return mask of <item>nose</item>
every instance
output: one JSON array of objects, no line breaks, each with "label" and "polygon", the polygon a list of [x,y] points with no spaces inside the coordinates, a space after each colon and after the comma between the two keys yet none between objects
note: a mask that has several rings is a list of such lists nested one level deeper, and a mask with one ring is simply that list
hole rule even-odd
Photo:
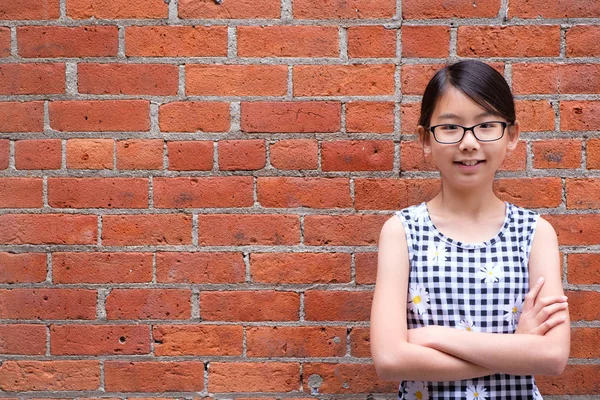
[{"label": "nose", "polygon": [[480,143],[479,142],[476,138],[472,129],[468,130],[466,130],[464,135],[460,143],[459,142],[459,147],[461,151],[468,150],[475,150],[479,148],[480,147]]}]

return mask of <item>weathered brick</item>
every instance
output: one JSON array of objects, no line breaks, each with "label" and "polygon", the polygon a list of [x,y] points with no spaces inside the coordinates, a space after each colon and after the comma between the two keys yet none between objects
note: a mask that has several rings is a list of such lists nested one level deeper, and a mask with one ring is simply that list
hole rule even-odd
[{"label": "weathered brick", "polygon": [[11,35],[10,28],[6,27],[0,27],[0,57],[4,58],[5,57],[9,57],[11,53]]},{"label": "weathered brick", "polygon": [[364,321],[369,320],[373,293],[370,291],[332,291],[310,290],[305,292],[305,316],[306,320],[330,321]]},{"label": "weathered brick", "polygon": [[532,142],[534,162],[534,168],[579,168],[581,165],[581,158],[582,144],[580,140],[574,139],[562,139],[560,140],[544,140]]},{"label": "weathered brick", "polygon": [[46,351],[46,328],[44,325],[32,324],[0,324],[0,354],[29,355],[45,355]]},{"label": "weathered brick", "polygon": [[270,161],[272,166],[281,170],[314,170],[318,168],[318,141],[311,139],[291,139],[287,140],[280,140],[270,145]]},{"label": "weathered brick", "polygon": [[51,360],[46,361],[28,360],[5,360],[0,368],[0,386],[4,391],[11,392],[44,391],[94,391],[100,388],[100,361],[88,360]]},{"label": "weathered brick", "polygon": [[34,178],[4,177],[0,179],[0,208],[39,208],[43,206],[43,179],[39,178]]},{"label": "weathered brick", "polygon": [[153,180],[154,206],[158,208],[209,208],[250,207],[254,204],[253,193],[254,189],[253,178],[249,176],[233,176],[229,177],[194,177],[162,178],[158,177]]},{"label": "weathered brick", "polygon": [[241,130],[247,132],[284,133],[333,132],[339,131],[341,124],[341,103],[337,102],[241,102]]},{"label": "weathered brick", "polygon": [[593,0],[557,0],[550,2],[542,0],[513,0],[510,5],[509,10],[509,17],[530,18],[597,18],[600,13],[600,3]]},{"label": "weathered brick", "polygon": [[150,354],[150,331],[148,326],[140,325],[52,325],[50,329],[50,351],[52,355],[110,355],[133,354]]},{"label": "weathered brick", "polygon": [[219,325],[154,325],[153,332],[155,355],[160,356],[241,356],[243,351],[243,326]]},{"label": "weathered brick", "polygon": [[308,380],[310,376],[317,375],[321,377],[323,381],[319,388],[319,393],[330,394],[344,394],[367,393],[389,393],[397,390],[397,382],[383,381],[377,374],[373,364],[355,364],[333,363],[305,363],[303,366],[303,386],[305,391],[311,391]]},{"label": "weathered brick", "polygon": [[225,102],[173,102],[161,105],[159,109],[159,121],[161,132],[195,132],[199,131],[208,132],[227,132],[230,127],[230,104]]},{"label": "weathered brick", "polygon": [[579,130],[584,131],[595,131],[600,130],[600,101],[560,101],[560,112],[561,116],[560,127],[562,131],[575,131]]},{"label": "weathered brick", "polygon": [[66,10],[69,18],[78,19],[147,19],[168,18],[168,4],[161,0],[118,0],[107,2],[99,2],[92,0],[68,0]]},{"label": "weathered brick", "polygon": [[394,122],[395,118],[394,113],[395,104],[391,102],[350,102],[346,104],[346,128],[348,132],[387,133],[392,133],[394,130]]},{"label": "weathered brick", "polygon": [[394,151],[394,145],[392,141],[384,140],[338,140],[336,141],[328,141],[322,143],[322,170],[327,171],[389,171],[393,169]]},{"label": "weathered brick", "polygon": [[130,253],[118,252],[114,253],[96,252],[58,252],[52,254],[53,263],[52,276],[53,283],[60,284],[87,283],[148,283],[152,281],[152,253]]},{"label": "weathered brick", "polygon": [[53,26],[26,26],[17,28],[17,37],[18,53],[23,57],[104,57],[118,56],[118,30],[116,26],[83,26],[75,27]]},{"label": "weathered brick", "polygon": [[52,289],[42,288],[33,289],[25,288],[15,288],[13,289],[0,289],[0,318],[5,319],[33,320],[52,319],[79,319],[90,320],[96,318],[96,298],[97,294],[95,290],[51,288]]},{"label": "weathered brick", "polygon": [[35,101],[33,102],[0,102],[0,132],[8,133],[15,132],[42,132],[43,130],[44,118],[43,103]]},{"label": "weathered brick", "polygon": [[298,327],[275,327],[249,327],[246,332],[247,342],[247,356],[252,357],[341,357],[346,354],[346,327],[318,327],[314,326]]},{"label": "weathered brick", "polygon": [[284,65],[209,65],[187,64],[186,69],[186,94],[190,95],[213,96],[284,96],[287,92],[288,67]]},{"label": "weathered brick", "polygon": [[104,366],[105,386],[107,391],[116,392],[198,392],[204,390],[204,363],[197,361],[116,361],[106,360]]},{"label": "weathered brick", "polygon": [[103,215],[103,222],[102,241],[104,245],[112,246],[141,245],[176,245],[191,244],[192,223],[192,219],[191,215],[183,214],[156,214],[130,215]]},{"label": "weathered brick", "polygon": [[600,33],[600,26],[596,26],[576,25],[568,29],[566,33],[566,53],[567,57],[600,57],[600,41],[596,40],[596,39]]},{"label": "weathered brick", "polygon": [[600,199],[597,194],[600,193],[600,179],[596,178],[591,178],[587,179],[583,178],[566,179],[567,208],[574,209],[596,209],[600,208]]},{"label": "weathered brick", "polygon": [[390,95],[394,94],[394,65],[358,65],[296,65],[293,69],[293,84],[295,96],[359,96]]},{"label": "weathered brick", "polygon": [[376,280],[377,262],[378,256],[376,252],[368,252],[364,253],[355,253],[356,280],[357,284],[374,284]]},{"label": "weathered brick", "polygon": [[15,169],[28,170],[60,169],[62,164],[62,141],[59,139],[33,139],[31,140],[19,140],[14,142],[15,156]]},{"label": "weathered brick", "polygon": [[494,189],[499,198],[505,201],[508,201],[519,206],[529,208],[553,208],[562,205],[562,183],[560,178],[515,178],[513,179],[501,179],[494,181]]},{"label": "weathered brick", "polygon": [[200,214],[198,218],[198,240],[201,245],[285,245],[299,244],[300,239],[300,224],[298,216],[294,215],[244,214]]},{"label": "weathered brick", "polygon": [[266,164],[266,150],[265,141],[261,139],[247,139],[243,140],[222,140],[218,142],[218,148],[219,152],[218,159],[219,170],[256,170],[264,168]]},{"label": "weathered brick", "polygon": [[345,178],[317,178],[283,177],[259,177],[257,181],[257,198],[259,203],[264,207],[269,207],[292,208],[299,207],[322,208],[348,208],[352,207],[352,200],[350,196],[350,187],[349,180]]},{"label": "weathered brick", "polygon": [[547,94],[558,93],[559,87],[559,80],[558,75],[559,65],[553,64],[531,63],[516,63],[512,65],[512,89],[515,94]]},{"label": "weathered brick", "polygon": [[172,320],[185,320],[190,318],[191,310],[191,294],[190,290],[180,289],[113,289],[106,298],[106,312],[107,318],[113,320],[117,319],[126,320],[153,320],[157,319]]},{"label": "weathered brick", "polygon": [[42,282],[46,280],[46,255],[42,253],[20,253],[0,252],[0,264],[2,267],[0,270],[0,283],[29,283]]},{"label": "weathered brick", "polygon": [[367,358],[371,358],[370,345],[370,329],[361,327],[353,327],[350,332],[350,337],[351,355],[354,357]]},{"label": "weathered brick", "polygon": [[94,100],[90,101],[54,101],[49,103],[50,126],[54,129],[60,131],[81,131],[85,132],[96,131],[106,132],[123,131],[148,131],[150,127],[150,117],[149,102],[142,100]]},{"label": "weathered brick", "polygon": [[467,2],[456,0],[441,2],[434,0],[404,0],[402,4],[402,16],[406,19],[425,19],[448,18],[489,18],[496,17],[500,10],[501,0],[482,0],[475,2]]},{"label": "weathered brick", "polygon": [[0,20],[53,20],[59,18],[60,14],[59,0],[22,0],[14,2],[3,2],[0,6]]},{"label": "weathered brick", "polygon": [[593,138],[588,140],[587,145],[587,169],[600,169],[600,139],[595,139]]},{"label": "weathered brick", "polygon": [[299,390],[300,364],[296,363],[266,362],[253,363],[247,362],[234,362],[230,363],[216,362],[211,362],[209,372],[209,387],[211,392],[222,392],[226,393],[233,392],[290,392]]},{"label": "weathered brick", "polygon": [[542,25],[544,26],[527,25],[529,26],[462,26],[458,28],[457,52],[459,56],[472,57],[554,57],[560,55],[560,26]]},{"label": "weathered brick", "polygon": [[148,208],[148,178],[87,178],[49,177],[48,182],[48,203],[51,207],[60,208]]},{"label": "weathered brick", "polygon": [[211,321],[297,321],[299,317],[300,298],[298,293],[266,290],[267,291],[201,291],[200,296],[200,312],[202,320]]},{"label": "weathered brick", "polygon": [[351,280],[350,269],[351,259],[350,254],[340,253],[253,253],[250,257],[250,266],[251,278],[254,282],[269,283],[346,283]]},{"label": "weathered brick", "polygon": [[118,140],[116,144],[116,167],[120,170],[158,170],[163,169],[163,151],[164,143],[162,139],[131,139],[127,140]]},{"label": "weathered brick", "polygon": [[24,64],[0,64],[0,94],[13,95],[42,94],[61,94],[65,92],[65,73],[66,69],[65,64],[57,63],[26,63]]},{"label": "weathered brick", "polygon": [[575,253],[567,255],[568,271],[567,279],[570,284],[589,285],[600,284],[600,254],[596,253]]},{"label": "weathered brick", "polygon": [[156,274],[158,282],[173,283],[240,283],[245,281],[245,275],[246,269],[242,253],[226,252],[194,252],[190,253],[174,252],[159,252],[156,256]]},{"label": "weathered brick", "polygon": [[560,245],[591,245],[596,244],[598,237],[600,237],[600,214],[576,214],[564,215],[554,214],[544,216],[551,224],[556,231]]},{"label": "weathered brick", "polygon": [[391,58],[396,56],[396,29],[389,29],[383,26],[352,26],[347,29],[348,45],[348,56],[351,58]]},{"label": "weathered brick", "polygon": [[68,139],[66,147],[66,160],[67,168],[72,169],[112,169],[114,165],[114,139]]},{"label": "weathered brick", "polygon": [[307,26],[238,26],[237,31],[237,53],[239,57],[339,57],[339,37],[338,28],[334,26],[327,27]]},{"label": "weathered brick", "polygon": [[[403,94],[422,95],[428,83],[438,70],[445,66],[441,64],[410,64],[401,66],[401,89]],[[411,126],[409,129],[416,129]],[[420,108],[420,104],[417,104],[418,108]]]},{"label": "weathered brick", "polygon": [[97,240],[97,229],[98,217],[94,215],[48,214],[5,214],[0,216],[0,243],[5,244],[92,244],[96,244]]},{"label": "weathered brick", "polygon": [[540,392],[546,395],[577,395],[596,394],[598,389],[598,374],[600,374],[600,366],[596,365],[567,365],[565,370],[559,377],[551,376],[536,376],[536,383],[539,387]]},{"label": "weathered brick", "polygon": [[223,26],[131,26],[125,28],[125,52],[127,56],[150,57],[223,57],[227,55],[227,28]]},{"label": "weathered brick", "polygon": [[293,14],[295,19],[362,19],[391,18],[396,13],[396,2],[393,0],[383,0],[375,2],[367,0],[326,0],[316,3],[310,0],[297,0],[293,2]]},{"label": "weathered brick", "polygon": [[412,141],[402,141],[400,151],[400,167],[401,171],[435,171],[437,168],[430,154],[425,154],[421,145],[418,141],[414,140]]},{"label": "weathered brick", "polygon": [[146,95],[166,96],[177,94],[179,77],[178,67],[174,65],[156,64],[109,64],[79,63],[78,68],[78,89],[81,94]]},{"label": "weathered brick", "polygon": [[385,215],[306,215],[304,223],[304,230],[305,244],[315,246],[338,245],[342,246],[375,245],[381,228],[383,224],[389,217]]},{"label": "weathered brick", "polygon": [[[357,178],[355,181],[355,209],[361,209],[384,210],[399,210],[403,208],[429,200],[435,196],[440,190],[440,183],[438,179],[408,179],[386,178]],[[385,196],[380,195],[386,192]]]},{"label": "weathered brick", "polygon": [[402,57],[441,58],[448,57],[450,45],[450,28],[447,26],[402,26]]},{"label": "weathered brick", "polygon": [[535,131],[550,131],[554,130],[554,126],[555,114],[551,103],[547,100],[542,100],[538,101],[534,100],[517,100],[515,103],[515,110],[520,122],[520,127],[522,132]]},{"label": "weathered brick", "polygon": [[214,1],[206,0],[199,1],[195,0],[179,0],[179,17],[186,19],[212,19],[210,18],[237,19],[280,18],[281,12],[281,4],[280,0],[263,0],[259,2],[252,0],[239,0],[232,2],[215,3]]},{"label": "weathered brick", "polygon": [[213,163],[214,145],[212,141],[169,141],[167,144],[169,163],[168,169],[173,170],[211,170],[213,167]]}]

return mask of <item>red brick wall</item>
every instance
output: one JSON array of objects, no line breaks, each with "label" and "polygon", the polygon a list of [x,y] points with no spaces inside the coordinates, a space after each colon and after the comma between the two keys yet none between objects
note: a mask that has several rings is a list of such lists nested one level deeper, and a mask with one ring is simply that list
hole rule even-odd
[{"label": "red brick wall", "polygon": [[309,398],[316,393],[336,399],[378,393],[378,397],[393,399],[397,383],[378,380],[369,358],[368,320],[375,273],[377,235],[384,220],[395,210],[432,197],[438,189],[435,172],[416,146],[413,136],[423,87],[439,65],[462,58],[480,58],[502,71],[514,91],[524,132],[519,147],[505,162],[495,188],[504,199],[542,212],[558,231],[573,323],[571,361],[562,377],[538,377],[541,390],[551,399],[600,394],[600,213],[600,2],[593,0],[377,0],[183,0],[1,0],[0,5],[0,355],[0,398],[142,397],[151,398]]}]

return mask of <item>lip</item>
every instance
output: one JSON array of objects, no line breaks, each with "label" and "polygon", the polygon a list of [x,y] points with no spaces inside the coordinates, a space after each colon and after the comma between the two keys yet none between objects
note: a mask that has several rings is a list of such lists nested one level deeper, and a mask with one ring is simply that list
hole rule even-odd
[{"label": "lip", "polygon": [[[454,162],[460,170],[467,171],[474,171],[480,168],[485,162],[485,160],[460,160]],[[461,163],[467,161],[477,161],[477,163],[473,165],[465,165]]]}]

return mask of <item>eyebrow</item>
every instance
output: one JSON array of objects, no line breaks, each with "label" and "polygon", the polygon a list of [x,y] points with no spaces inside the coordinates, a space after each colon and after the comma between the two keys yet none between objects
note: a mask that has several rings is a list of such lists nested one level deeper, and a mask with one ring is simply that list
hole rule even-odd
[{"label": "eyebrow", "polygon": [[[443,119],[461,119],[461,117],[455,114],[449,113],[446,113],[439,115],[438,118]],[[475,116],[476,119],[489,116],[493,116],[496,115],[488,111],[486,111]]]}]

